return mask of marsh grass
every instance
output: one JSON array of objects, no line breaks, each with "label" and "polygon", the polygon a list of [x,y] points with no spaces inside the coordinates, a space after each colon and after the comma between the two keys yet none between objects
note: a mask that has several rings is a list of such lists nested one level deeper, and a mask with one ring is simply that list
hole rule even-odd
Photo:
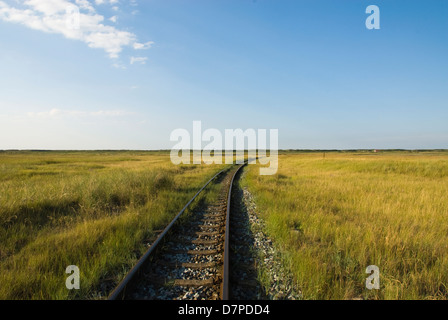
[{"label": "marsh grass", "polygon": [[[105,298],[113,287],[132,266],[155,238],[157,230],[163,229],[204,183],[226,165],[172,165],[168,153],[158,152],[1,152],[0,157],[0,299],[86,299]],[[68,265],[76,265],[80,268],[81,290],[66,290],[65,281],[68,276],[64,271]]]},{"label": "marsh grass", "polygon": [[[395,152],[375,154],[329,152],[324,156],[320,153],[287,153],[280,155],[278,174],[271,176],[259,176],[257,166],[248,166],[248,173],[244,182],[254,196],[259,210],[266,222],[270,235],[283,247],[286,264],[293,273],[306,299],[448,299],[448,153],[442,152],[423,153]],[[380,290],[368,290],[365,286],[366,275],[365,270],[368,265],[377,265],[380,270]]]}]

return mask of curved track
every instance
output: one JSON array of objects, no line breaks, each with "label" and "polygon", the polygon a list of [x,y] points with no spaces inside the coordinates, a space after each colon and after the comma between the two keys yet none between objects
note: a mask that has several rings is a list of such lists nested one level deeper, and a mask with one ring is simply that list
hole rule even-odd
[{"label": "curved track", "polygon": [[[185,206],[158,237],[147,251],[109,296],[109,300],[124,299],[154,299],[159,300],[186,299],[226,300],[229,298],[230,256],[229,244],[230,240],[230,217],[233,182],[237,173],[246,164],[242,164],[235,168],[221,171],[208,181]],[[183,219],[179,219],[190,205],[207,186],[212,183],[219,184],[220,190],[216,201],[200,205],[190,216]]]}]

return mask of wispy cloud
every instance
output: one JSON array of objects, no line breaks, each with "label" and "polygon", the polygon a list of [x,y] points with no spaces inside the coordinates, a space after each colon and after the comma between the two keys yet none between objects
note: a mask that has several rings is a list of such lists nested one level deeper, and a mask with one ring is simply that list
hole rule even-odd
[{"label": "wispy cloud", "polygon": [[131,65],[136,63],[145,64],[146,64],[147,58],[148,57],[131,57],[130,59],[130,63]]},{"label": "wispy cloud", "polygon": [[[14,5],[7,4],[5,1],[0,1],[0,20],[21,24],[29,28],[43,32],[61,34],[66,38],[85,42],[89,47],[101,49],[105,51],[110,58],[118,58],[124,47],[129,47],[136,50],[147,49],[154,43],[152,41],[144,43],[139,42],[136,35],[131,32],[118,29],[114,26],[105,24],[108,20],[112,23],[116,22],[117,16],[107,19],[103,16],[97,13],[94,5],[102,5],[107,3],[113,5],[112,9],[118,11],[118,0],[97,0],[93,1],[83,0],[76,0],[72,1],[64,0],[25,0],[23,1],[12,1]],[[75,20],[75,25],[71,24]]]},{"label": "wispy cloud", "polygon": [[148,49],[155,43],[152,41],[151,41],[144,43],[140,43],[136,42],[133,44],[133,48],[136,50]]}]

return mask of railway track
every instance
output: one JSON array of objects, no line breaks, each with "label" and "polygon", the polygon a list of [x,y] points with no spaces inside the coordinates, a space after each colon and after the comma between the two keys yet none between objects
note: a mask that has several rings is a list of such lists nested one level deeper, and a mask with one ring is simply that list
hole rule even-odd
[{"label": "railway track", "polygon": [[[212,300],[229,300],[230,258],[230,225],[232,194],[232,188],[235,177],[243,165],[219,172],[202,187],[158,237],[147,251],[109,296],[108,300],[129,299],[174,300],[197,300],[201,299]],[[216,201],[203,204],[191,214],[184,219],[185,211],[204,189],[211,183],[218,184],[220,189]]]}]

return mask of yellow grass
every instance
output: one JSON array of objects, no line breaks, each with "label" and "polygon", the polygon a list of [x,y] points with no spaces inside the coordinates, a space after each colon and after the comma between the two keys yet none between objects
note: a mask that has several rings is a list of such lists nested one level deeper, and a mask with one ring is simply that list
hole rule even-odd
[{"label": "yellow grass", "polygon": [[[265,218],[270,233],[285,251],[285,262],[292,271],[303,291],[304,299],[446,299],[448,295],[448,153],[440,152],[427,153],[391,152],[376,154],[364,152],[356,153],[330,153],[318,153],[285,153],[279,156],[279,172],[273,176],[258,176],[258,166],[248,166],[248,173],[244,183],[254,195],[261,215]],[[380,270],[380,290],[368,290],[364,284],[368,275],[364,272],[368,265],[377,265]]]},{"label": "yellow grass", "polygon": [[[81,299],[104,298],[147,248],[156,235],[155,230],[163,229],[204,183],[226,165],[172,165],[168,153],[153,152],[1,152],[0,157],[0,299]],[[77,265],[80,270],[81,290],[67,290],[65,283],[68,276],[65,272],[68,265]]]}]

